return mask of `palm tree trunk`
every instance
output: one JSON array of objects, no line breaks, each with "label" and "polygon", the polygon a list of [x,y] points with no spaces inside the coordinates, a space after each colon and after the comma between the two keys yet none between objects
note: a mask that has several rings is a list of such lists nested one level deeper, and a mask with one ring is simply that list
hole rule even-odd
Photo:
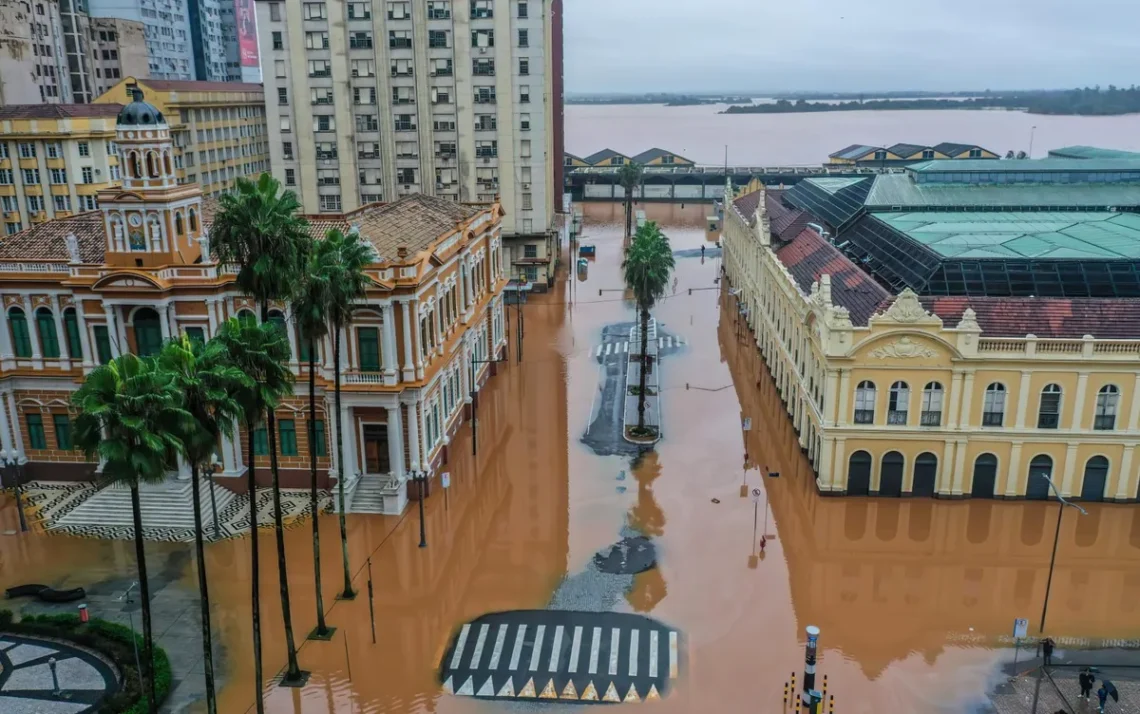
[{"label": "palm tree trunk", "polygon": [[321,579],[319,516],[317,488],[317,455],[314,447],[317,435],[315,428],[315,360],[316,348],[315,341],[309,337],[309,358],[308,362],[309,372],[309,444],[311,479],[310,502],[312,514],[312,532],[317,618],[317,625],[314,636],[324,638],[329,635],[324,613]]},{"label": "palm tree trunk", "polygon": [[209,598],[206,564],[204,557],[204,543],[199,486],[200,476],[198,463],[192,463],[191,467],[195,533],[195,546],[198,563],[198,582],[200,593],[201,621],[203,649],[203,659],[206,690],[207,714],[217,714],[213,663],[212,658],[212,641]]},{"label": "palm tree trunk", "polygon": [[[291,605],[289,591],[281,496],[275,413],[273,408],[266,408],[267,432],[272,480],[272,490],[274,506],[274,526],[278,564],[279,586],[287,651],[287,670],[283,681],[287,683],[299,681],[302,677],[298,664],[291,619]],[[268,320],[268,304],[263,300],[261,308],[263,324]]]},{"label": "palm tree trunk", "polygon": [[631,237],[632,233],[633,199],[633,190],[631,186],[625,186],[624,216],[625,220],[624,231],[624,236],[627,240]]},{"label": "palm tree trunk", "polygon": [[339,522],[344,578],[343,590],[340,596],[343,599],[352,599],[356,596],[352,586],[347,543],[346,518],[345,514],[346,504],[344,485],[349,475],[345,467],[343,436],[343,430],[344,426],[342,417],[341,402],[340,346],[340,324],[334,324],[333,345],[334,369],[334,396],[336,416],[336,428],[337,450],[339,473],[338,483],[339,515]]},{"label": "palm tree trunk", "polygon": [[259,549],[255,464],[254,427],[252,420],[247,420],[248,452],[247,482],[250,502],[251,540],[251,570],[252,620],[256,705],[257,714],[264,714],[264,705],[262,695],[262,686],[263,680],[260,614]]},{"label": "palm tree trunk", "polygon": [[143,527],[141,513],[141,507],[138,482],[132,482],[130,486],[136,556],[136,564],[138,576],[143,635],[142,672],[139,673],[146,696],[149,714],[157,714],[157,707],[153,673],[153,641],[150,594],[145,557],[145,542],[143,538]]},{"label": "palm tree trunk", "polygon": [[641,361],[639,379],[638,422],[639,431],[643,432],[645,425],[645,415],[647,380],[647,372],[651,364],[647,353],[648,339],[647,332],[650,314],[648,309],[643,307],[641,311],[640,347]]}]

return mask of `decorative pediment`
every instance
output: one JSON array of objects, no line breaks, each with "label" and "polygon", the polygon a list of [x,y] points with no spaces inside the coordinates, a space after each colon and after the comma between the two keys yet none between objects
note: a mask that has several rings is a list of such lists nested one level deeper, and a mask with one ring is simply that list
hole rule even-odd
[{"label": "decorative pediment", "polygon": [[890,359],[915,359],[936,357],[938,353],[933,349],[913,340],[908,336],[903,336],[896,340],[883,344],[867,353],[870,358],[883,360]]},{"label": "decorative pediment", "polygon": [[923,324],[942,326],[942,321],[937,315],[933,315],[924,309],[918,297],[910,288],[906,288],[897,297],[886,312],[872,317],[871,322],[875,324],[884,323],[891,323],[912,325]]},{"label": "decorative pediment", "polygon": [[119,272],[105,276],[95,283],[94,289],[137,289],[150,291],[157,289],[161,290],[164,286],[152,277],[143,273],[127,272]]}]

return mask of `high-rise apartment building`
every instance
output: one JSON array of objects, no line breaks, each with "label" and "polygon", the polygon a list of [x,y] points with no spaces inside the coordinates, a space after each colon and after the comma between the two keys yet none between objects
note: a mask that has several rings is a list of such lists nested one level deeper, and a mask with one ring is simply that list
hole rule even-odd
[{"label": "high-rise apartment building", "polygon": [[94,89],[92,100],[101,95],[126,76],[147,76],[149,69],[149,55],[145,38],[145,26],[139,22],[117,18],[90,18],[91,73]]},{"label": "high-rise apartment building", "polygon": [[372,202],[397,200],[401,196],[422,192],[462,202],[500,202],[506,214],[502,222],[513,276],[546,284],[553,276],[556,207],[561,207],[561,142],[562,124],[560,0],[299,0],[257,2],[257,19],[273,169],[278,178],[297,191],[308,213],[342,213]]},{"label": "high-rise apartment building", "polygon": [[196,78],[190,19],[189,0],[89,0],[89,12],[92,17],[109,18],[121,18],[141,22],[144,26],[145,41],[149,59],[148,76],[158,79],[189,80]]},{"label": "high-rise apartment building", "polygon": [[76,103],[89,103],[94,97],[93,68],[89,58],[91,53],[89,27],[89,18],[86,0],[58,0],[64,49],[65,54],[64,58],[68,69],[68,80],[71,86],[72,100]]},{"label": "high-rise apartment building", "polygon": [[241,81],[241,73],[238,60],[238,48],[234,12],[234,0],[188,0],[188,7],[196,78],[201,81]]},{"label": "high-rise apartment building", "polygon": [[0,105],[47,103],[69,103],[73,101],[71,80],[67,62],[59,0],[0,0]]}]

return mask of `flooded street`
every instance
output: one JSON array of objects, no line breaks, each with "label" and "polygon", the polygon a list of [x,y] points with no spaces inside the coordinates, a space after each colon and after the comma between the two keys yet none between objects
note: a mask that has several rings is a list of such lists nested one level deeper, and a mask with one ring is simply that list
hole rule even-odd
[{"label": "flooded street", "polygon": [[[804,626],[820,626],[820,666],[840,714],[880,711],[958,712],[980,704],[1000,676],[998,664],[1013,657],[1006,641],[1016,617],[1040,620],[1057,505],[1045,503],[821,498],[763,362],[714,284],[720,260],[678,256],[676,290],[653,311],[661,327],[685,343],[659,362],[664,440],[647,456],[598,455],[581,440],[598,407],[601,367],[597,354],[604,326],[635,319],[621,291],[621,205],[587,204],[582,242],[598,247],[587,276],[572,275],[525,306],[524,361],[501,366],[479,397],[478,457],[472,457],[471,428],[463,427],[449,447],[450,490],[436,489],[426,504],[427,548],[419,549],[419,515],[413,502],[403,517],[352,515],[347,521],[358,599],[338,602],[337,517],[322,516],[324,600],[337,635],[329,643],[302,640],[315,624],[310,531],[307,521],[287,532],[292,602],[301,666],[313,675],[303,690],[265,685],[267,712],[461,714],[571,707],[560,703],[507,704],[441,693],[438,669],[452,638],[461,625],[490,612],[545,608],[563,580],[584,572],[595,553],[617,542],[626,526],[654,539],[659,565],[636,576],[615,609],[650,616],[682,634],[681,674],[665,700],[654,705],[662,712],[779,712],[784,681],[803,668]],[[1140,638],[1140,509],[1133,505],[1088,504],[1089,516],[1065,515],[1049,607],[1049,633],[1056,638]],[[133,544],[34,534],[0,537],[0,587],[35,581],[65,587],[128,584],[134,573]],[[237,539],[206,546],[214,617],[221,645],[219,712],[252,712],[254,700],[249,617],[249,540]],[[279,676],[285,662],[272,531],[262,531],[262,623],[266,675]],[[185,544],[148,543],[156,589],[197,590],[192,549]],[[700,249],[708,206],[652,204],[643,208],[665,228],[675,250]],[[741,486],[764,489],[758,519],[762,532],[769,501],[766,550],[755,557],[753,501],[741,495]],[[367,593],[368,557],[375,588],[376,645],[372,644]],[[9,500],[0,511],[0,531],[18,527]],[[156,615],[156,637],[174,626]],[[509,345],[514,346],[515,312],[511,307]]]}]

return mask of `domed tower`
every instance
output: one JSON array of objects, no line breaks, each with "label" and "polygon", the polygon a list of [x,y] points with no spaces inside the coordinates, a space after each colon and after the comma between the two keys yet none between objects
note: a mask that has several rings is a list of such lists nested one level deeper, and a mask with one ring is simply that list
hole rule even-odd
[{"label": "domed tower", "polygon": [[131,88],[133,101],[122,108],[117,117],[116,138],[122,171],[122,186],[101,191],[98,197],[105,219],[106,243],[106,263],[134,267],[155,267],[199,262],[201,255],[198,239],[202,236],[201,214],[202,193],[198,184],[179,185],[174,165],[174,150],[169,127],[162,112],[144,99],[143,91],[136,86]]}]

